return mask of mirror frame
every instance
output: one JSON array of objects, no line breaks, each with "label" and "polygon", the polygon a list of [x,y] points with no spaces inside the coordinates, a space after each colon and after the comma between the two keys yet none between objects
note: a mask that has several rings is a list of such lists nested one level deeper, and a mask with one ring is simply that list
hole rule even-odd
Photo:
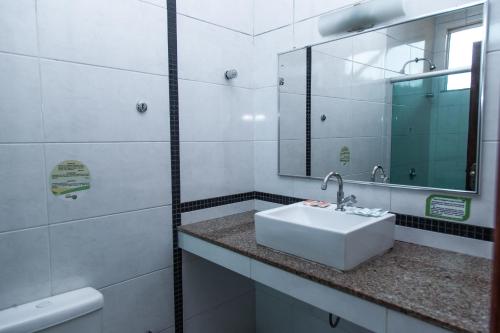
[{"label": "mirror frame", "polygon": [[[356,36],[363,34],[404,24],[439,15],[450,13],[454,11],[466,9],[483,4],[483,19],[482,24],[484,28],[483,41],[481,48],[481,55],[479,92],[477,146],[477,169],[475,183],[476,181],[476,187],[475,191],[428,187],[406,185],[386,183],[360,181],[344,179],[344,183],[379,186],[382,187],[408,189],[425,191],[472,194],[480,195],[480,179],[482,174],[481,165],[481,157],[484,103],[485,65],[487,48],[489,15],[488,0],[480,0],[468,4],[449,8],[443,10],[422,15],[417,17],[388,24],[374,27],[358,32],[350,33],[329,39],[329,40],[307,45],[302,47],[295,48],[292,50],[281,52],[277,54],[277,80],[280,76],[279,57],[282,55],[305,49],[315,46]],[[277,143],[278,147],[278,176],[305,179],[320,180],[323,178],[310,176],[281,174],[280,155],[280,123],[281,119],[280,108],[280,87],[277,83],[278,131],[278,138]]]}]

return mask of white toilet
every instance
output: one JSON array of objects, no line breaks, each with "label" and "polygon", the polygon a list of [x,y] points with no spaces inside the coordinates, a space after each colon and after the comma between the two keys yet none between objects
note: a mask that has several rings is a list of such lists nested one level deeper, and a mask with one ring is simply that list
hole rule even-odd
[{"label": "white toilet", "polygon": [[30,333],[34,332],[49,333],[102,333],[102,319],[103,297],[100,292],[92,288],[81,289],[50,297],[0,311],[0,333]]}]

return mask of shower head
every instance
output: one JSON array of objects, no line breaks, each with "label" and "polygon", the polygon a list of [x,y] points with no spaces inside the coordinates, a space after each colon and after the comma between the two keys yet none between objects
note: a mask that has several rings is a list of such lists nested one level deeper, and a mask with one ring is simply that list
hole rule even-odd
[{"label": "shower head", "polygon": [[407,61],[403,66],[400,72],[402,74],[406,74],[405,71],[406,66],[411,63],[413,62],[417,63],[421,61],[424,61],[428,63],[429,65],[429,70],[432,71],[436,69],[437,68],[433,61],[431,59],[423,57],[421,58],[417,58]]}]

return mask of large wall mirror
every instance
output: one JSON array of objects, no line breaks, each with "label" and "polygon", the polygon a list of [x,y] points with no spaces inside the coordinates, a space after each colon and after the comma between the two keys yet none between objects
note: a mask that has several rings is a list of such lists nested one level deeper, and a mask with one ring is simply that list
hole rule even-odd
[{"label": "large wall mirror", "polygon": [[479,134],[481,114],[483,42],[485,38],[485,6],[480,4],[353,35],[316,45],[279,54],[279,175],[321,178],[331,171],[337,171],[348,181],[382,185],[440,189],[478,193]]}]

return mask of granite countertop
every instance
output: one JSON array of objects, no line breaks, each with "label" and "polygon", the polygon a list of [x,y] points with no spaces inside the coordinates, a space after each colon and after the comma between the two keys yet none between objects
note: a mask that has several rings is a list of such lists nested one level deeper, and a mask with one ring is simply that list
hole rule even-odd
[{"label": "granite countertop", "polygon": [[395,242],[394,248],[386,254],[374,258],[347,272],[340,272],[330,267],[257,245],[255,237],[254,210],[221,218],[209,220],[180,227],[180,231],[241,254],[319,283],[342,291],[456,332],[489,332],[489,315],[492,262],[489,260],[423,246],[400,242]]}]

